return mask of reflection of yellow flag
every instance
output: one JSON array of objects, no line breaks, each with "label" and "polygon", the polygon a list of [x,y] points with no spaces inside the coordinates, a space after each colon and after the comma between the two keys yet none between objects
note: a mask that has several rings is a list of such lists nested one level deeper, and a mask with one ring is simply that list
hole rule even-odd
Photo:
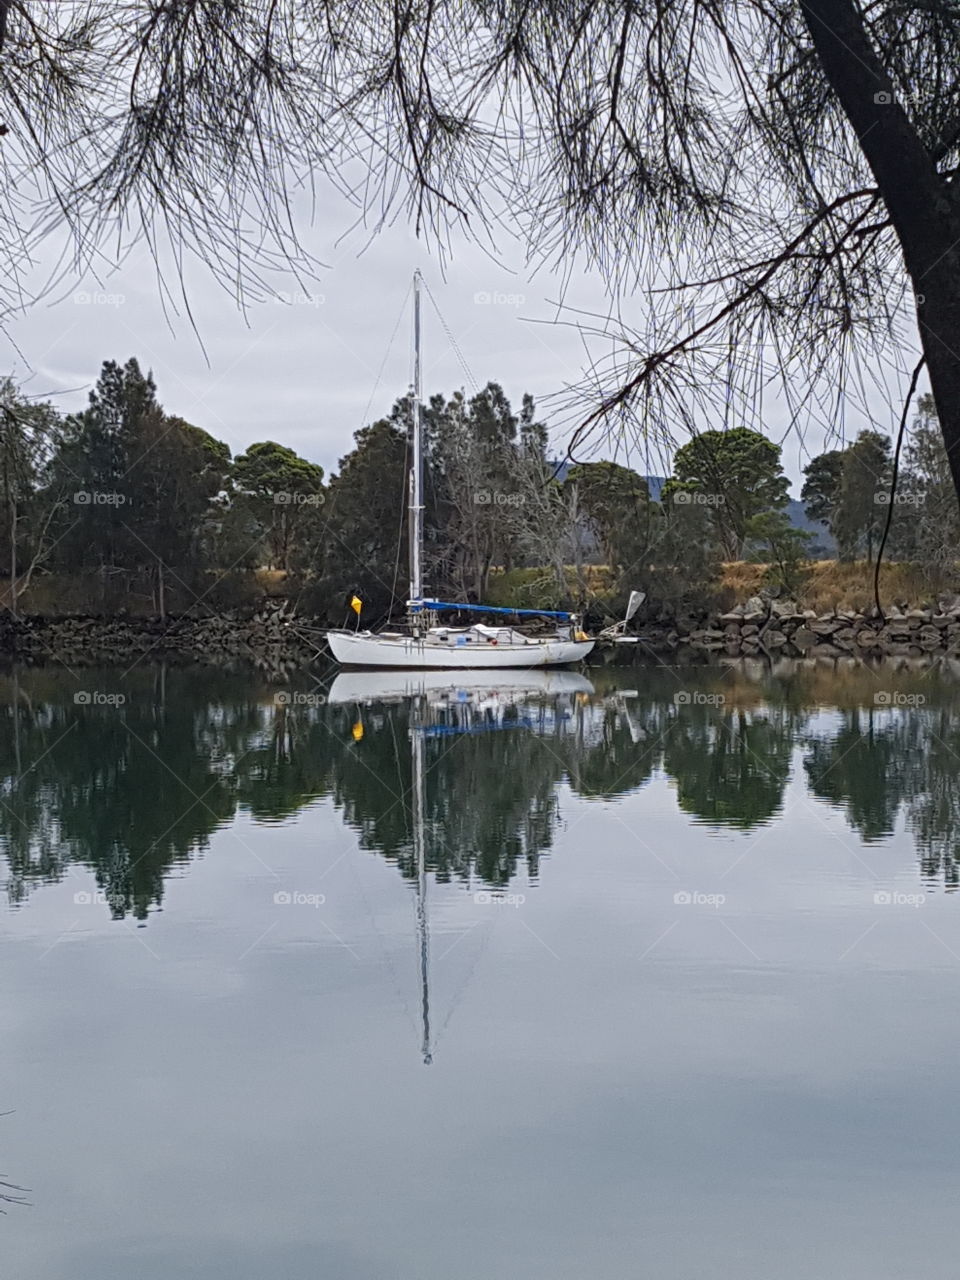
[{"label": "reflection of yellow flag", "polygon": [[361,721],[357,721],[352,728],[352,736],[355,741],[359,741],[363,738],[364,730],[363,725]]},{"label": "reflection of yellow flag", "polygon": [[361,612],[362,604],[360,598],[354,595],[351,600],[351,607],[359,617]]}]

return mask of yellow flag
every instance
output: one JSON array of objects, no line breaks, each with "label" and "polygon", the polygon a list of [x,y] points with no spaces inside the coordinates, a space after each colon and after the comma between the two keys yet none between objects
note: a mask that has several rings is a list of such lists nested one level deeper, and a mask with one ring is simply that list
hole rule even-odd
[{"label": "yellow flag", "polygon": [[352,608],[358,616],[361,614],[362,602],[355,594],[352,598],[350,603]]},{"label": "yellow flag", "polygon": [[357,721],[352,728],[352,734],[354,741],[358,742],[363,738],[364,728],[361,721]]}]

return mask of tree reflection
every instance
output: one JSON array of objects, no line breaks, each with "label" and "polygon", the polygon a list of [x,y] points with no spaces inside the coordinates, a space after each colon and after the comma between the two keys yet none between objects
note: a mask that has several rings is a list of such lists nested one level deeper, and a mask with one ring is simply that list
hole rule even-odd
[{"label": "tree reflection", "polygon": [[[0,676],[0,846],[8,867],[7,896],[18,903],[36,886],[60,881],[73,863],[91,870],[114,915],[143,919],[163,898],[165,879],[207,849],[214,832],[244,812],[257,823],[285,822],[316,801],[331,803],[365,850],[387,859],[410,880],[417,876],[412,825],[411,732],[425,731],[423,802],[426,868],[439,879],[507,886],[521,871],[535,878],[557,839],[565,796],[616,801],[663,775],[674,784],[678,808],[696,822],[745,832],[771,822],[781,811],[796,751],[810,795],[838,809],[865,842],[888,838],[901,816],[915,843],[923,876],[956,887],[960,862],[960,736],[956,687],[928,682],[923,703],[878,708],[869,685],[766,677],[752,680],[700,672],[698,697],[678,698],[675,672],[634,670],[632,693],[611,679],[595,693],[521,699],[494,712],[487,705],[447,706],[421,723],[409,698],[345,706],[279,696],[255,677],[187,670],[135,672],[121,684],[116,674],[83,673],[84,689],[123,692],[123,705],[76,701],[77,683],[65,670],[41,669]],[[812,715],[833,697],[833,709],[811,729]]]}]

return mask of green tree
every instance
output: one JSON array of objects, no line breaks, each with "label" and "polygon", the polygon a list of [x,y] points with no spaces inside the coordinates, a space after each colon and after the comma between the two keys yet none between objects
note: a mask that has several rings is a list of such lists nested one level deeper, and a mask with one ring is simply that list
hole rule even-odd
[{"label": "green tree", "polygon": [[131,357],[122,367],[114,361],[104,361],[98,382],[90,394],[88,409],[68,419],[61,444],[51,465],[51,483],[67,492],[72,500],[60,514],[57,535],[57,561],[67,571],[98,566],[105,570],[126,568],[138,559],[127,525],[125,512],[133,485],[130,474],[140,465],[144,455],[136,446],[136,433],[142,415],[159,410],[152,374],[143,375],[137,360]]},{"label": "green tree", "polygon": [[760,513],[747,522],[747,539],[752,548],[752,559],[769,566],[767,577],[770,584],[791,594],[797,593],[803,585],[806,576],[805,566],[815,534],[794,527],[786,513],[780,510]]},{"label": "green tree", "polygon": [[729,561],[741,558],[750,520],[759,513],[780,508],[787,502],[788,481],[782,470],[780,447],[749,428],[735,428],[727,431],[707,431],[696,436],[676,452],[673,475],[664,487],[663,495],[681,503],[686,499],[690,505],[702,505],[707,509],[722,556]]},{"label": "green tree", "polygon": [[887,518],[891,470],[890,442],[889,437],[867,429],[860,433],[854,443],[845,451],[839,495],[831,528],[839,547],[841,558],[851,559],[862,553],[871,560]]},{"label": "green tree", "polygon": [[498,564],[508,568],[521,551],[524,527],[523,510],[525,495],[519,473],[523,455],[542,447],[546,429],[535,423],[533,401],[525,402],[525,418],[520,422],[500,385],[492,382],[468,401],[458,392],[445,404],[440,400],[433,404],[434,437],[430,454],[437,485],[443,489],[445,518],[442,532],[450,566],[451,585],[459,593],[478,602],[484,598],[491,568]]},{"label": "green tree", "polygon": [[180,418],[166,416],[155,407],[140,416],[128,445],[137,462],[129,471],[129,504],[123,512],[131,538],[130,564],[147,568],[153,580],[156,607],[161,616],[166,615],[166,590],[170,577],[187,586],[205,566],[204,539],[213,510],[212,503],[223,489],[230,462],[229,446]]},{"label": "green tree", "polygon": [[814,458],[804,469],[805,480],[801,490],[801,499],[808,517],[832,527],[833,517],[839,501],[845,450],[829,450]]},{"label": "green tree", "polygon": [[46,558],[51,548],[50,527],[63,502],[63,494],[45,483],[47,468],[61,438],[62,420],[52,403],[36,401],[22,394],[9,377],[0,381],[0,527],[7,557],[6,571],[9,582],[8,604],[11,611],[16,613],[19,594],[29,585],[33,572]]},{"label": "green tree", "polygon": [[263,555],[269,566],[289,572],[294,568],[294,560],[308,545],[317,545],[324,522],[322,508],[326,499],[323,468],[301,457],[288,447],[268,441],[252,445],[235,459],[230,474],[232,502],[239,514],[258,530]]},{"label": "green tree", "polygon": [[408,492],[406,475],[407,435],[397,416],[380,420],[355,432],[355,448],[340,460],[338,472],[331,480],[326,508],[326,532],[324,570],[320,593],[334,612],[336,621],[342,621],[341,602],[355,592],[364,602],[364,618],[390,613],[397,599],[406,599],[407,584],[403,553],[406,542]]},{"label": "green tree", "polygon": [[641,549],[650,543],[650,500],[647,480],[631,469],[610,461],[575,465],[568,473],[565,483],[577,486],[579,508],[591,525],[601,545],[606,562],[615,574],[623,565],[633,565]]},{"label": "green tree", "polygon": [[940,574],[955,567],[960,556],[960,523],[950,469],[932,395],[923,395],[918,402],[918,409],[904,453],[904,469],[898,486],[897,501],[902,501],[904,516],[900,525],[909,538],[901,536],[900,542],[910,557]]}]

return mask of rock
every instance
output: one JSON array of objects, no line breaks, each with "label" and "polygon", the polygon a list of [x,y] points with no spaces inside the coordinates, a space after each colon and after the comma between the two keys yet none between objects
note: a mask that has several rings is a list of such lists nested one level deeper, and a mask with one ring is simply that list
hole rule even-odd
[{"label": "rock", "polygon": [[812,630],[807,627],[799,627],[793,634],[791,638],[792,644],[801,650],[808,650],[817,644],[817,637]]},{"label": "rock", "polygon": [[776,629],[770,629],[764,633],[763,640],[763,644],[766,648],[771,649],[780,648],[788,642],[788,638],[784,632]]}]

